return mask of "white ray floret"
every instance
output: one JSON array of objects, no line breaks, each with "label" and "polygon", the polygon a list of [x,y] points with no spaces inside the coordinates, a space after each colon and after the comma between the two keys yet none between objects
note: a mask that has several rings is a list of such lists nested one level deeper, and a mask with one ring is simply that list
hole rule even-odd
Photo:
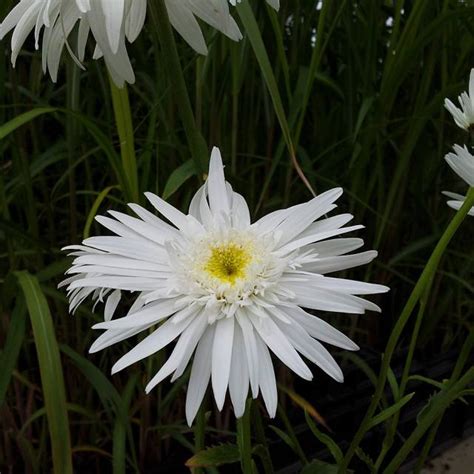
[{"label": "white ray floret", "polygon": [[[95,44],[94,59],[104,58],[108,70],[115,83],[121,88],[125,82],[132,83],[136,80],[127,49],[127,42],[132,43],[137,39],[143,28],[147,11],[147,0],[20,0],[0,25],[0,40],[13,29],[11,44],[12,51],[11,60],[14,66],[19,53],[30,32],[34,31],[35,48],[42,50],[43,71],[49,73],[53,82],[57,81],[60,60],[65,47],[69,50],[77,63],[84,61],[88,37],[92,34]],[[242,38],[239,28],[230,13],[227,0],[164,0],[170,21],[178,33],[200,54],[207,54],[207,48],[197,17],[236,41]],[[77,49],[72,52],[69,42],[77,44]],[[77,36],[70,38],[77,24]]]},{"label": "white ray floret", "polygon": [[469,84],[469,92],[463,92],[459,95],[458,100],[461,107],[457,107],[451,100],[445,98],[445,107],[451,114],[456,124],[461,128],[467,131],[474,125],[474,68],[471,70]]},{"label": "white ray floret", "polygon": [[[275,416],[277,405],[277,389],[271,353],[302,378],[312,380],[312,374],[304,359],[311,361],[337,381],[344,381],[341,370],[322,342],[347,350],[358,350],[357,345],[326,322],[302,309],[361,314],[367,310],[380,311],[379,307],[360,296],[387,292],[386,286],[327,276],[333,272],[367,264],[377,256],[375,251],[352,253],[363,245],[362,239],[338,237],[361,226],[343,227],[353,218],[349,214],[326,218],[326,214],[333,210],[342,190],[338,188],[326,192],[305,203],[271,213],[252,224],[247,203],[225,180],[220,151],[215,147],[211,156],[208,179],[192,199],[188,214],[184,214],[153,194],[146,192],[146,197],[165,221],[136,204],[129,205],[138,217],[112,212],[114,219],[103,217],[97,219],[116,235],[88,238],[80,245],[68,247],[74,260],[63,286],[67,286],[71,312],[88,297],[105,302],[105,320],[93,327],[105,331],[90,348],[93,353],[144,331],[146,336],[114,364],[114,373],[155,354],[172,343],[176,343],[167,361],[151,379],[146,388],[147,393],[169,375],[174,381],[192,364],[186,402],[186,415],[189,425],[193,420],[210,382],[218,409],[222,409],[228,391],[236,417],[242,416],[249,390],[255,399],[260,392],[270,416]],[[114,319],[123,291],[135,292],[135,302],[125,316]]]},{"label": "white ray floret", "polygon": [[[474,187],[474,156],[469,151],[466,146],[462,147],[458,145],[453,145],[454,152],[448,153],[445,157],[445,159],[449,165],[456,173],[460,177],[471,187]],[[452,199],[447,201],[448,206],[456,210],[460,209],[464,202],[466,197],[459,194],[445,191],[442,193]],[[472,207],[468,214],[474,217],[474,207]]]}]

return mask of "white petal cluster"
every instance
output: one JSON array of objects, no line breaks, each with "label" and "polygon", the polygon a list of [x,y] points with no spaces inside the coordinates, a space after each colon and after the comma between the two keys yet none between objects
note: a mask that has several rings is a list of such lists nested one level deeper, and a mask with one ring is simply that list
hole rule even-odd
[{"label": "white petal cluster", "polygon": [[453,102],[446,98],[445,101],[445,107],[451,114],[456,124],[461,128],[467,131],[474,126],[474,69],[471,69],[469,84],[469,93],[465,92],[462,92],[458,99],[460,105],[459,109]]},{"label": "white petal cluster", "polygon": [[[74,259],[66,282],[71,312],[89,295],[99,301],[105,301],[105,320],[93,328],[105,330],[89,350],[95,352],[143,332],[147,335],[112,367],[114,373],[156,353],[176,340],[166,362],[147,384],[147,393],[169,375],[174,382],[192,364],[186,402],[187,423],[192,423],[210,381],[218,409],[222,409],[228,390],[236,417],[242,416],[249,390],[254,398],[261,393],[270,417],[275,415],[277,404],[277,389],[271,353],[302,378],[312,380],[312,374],[303,357],[315,364],[337,381],[343,382],[342,370],[321,342],[349,350],[358,350],[357,345],[325,321],[303,309],[341,313],[362,314],[367,310],[380,311],[380,307],[360,296],[387,292],[386,286],[327,276],[331,273],[369,263],[377,256],[375,251],[352,252],[363,246],[363,239],[340,237],[363,227],[359,225],[345,226],[353,217],[347,214],[324,217],[336,208],[335,201],[343,194],[340,188],[330,190],[305,203],[271,213],[252,223],[247,203],[225,180],[220,151],[214,147],[211,158],[208,179],[192,199],[188,214],[184,214],[155,195],[147,192],[146,197],[164,219],[135,204],[129,204],[136,217],[110,210],[111,217],[99,216],[97,220],[115,235],[88,238],[82,244],[67,247]],[[134,292],[134,303],[123,317],[112,319],[123,291]]]},{"label": "white petal cluster", "polygon": [[[0,25],[0,40],[13,29],[11,44],[12,50],[11,62],[15,65],[19,52],[30,33],[34,31],[35,47],[42,50],[43,71],[49,73],[54,83],[57,79],[59,64],[65,46],[79,62],[84,61],[88,36],[92,34],[95,44],[94,59],[104,58],[110,74],[115,83],[121,88],[125,82],[132,83],[136,80],[126,47],[127,42],[134,42],[143,28],[147,10],[147,0],[20,0]],[[220,31],[233,40],[238,41],[243,37],[230,12],[227,0],[164,0],[170,20],[177,32],[200,54],[207,54],[207,47],[197,17]],[[71,40],[70,36],[77,24],[77,38]],[[271,5],[278,9],[278,1],[268,0]],[[72,41],[78,47],[73,51],[68,42]]]},{"label": "white petal cluster", "polygon": [[87,42],[91,33],[95,41],[94,60],[103,57],[110,73],[117,85],[122,86],[125,81],[133,83],[135,78],[126,48],[126,41],[133,42],[142,30],[146,14],[146,0],[21,0],[0,24],[0,40],[13,29],[11,44],[12,50],[11,62],[14,66],[19,53],[30,32],[34,31],[35,47],[42,50],[42,60],[44,73],[49,72],[52,80],[56,83],[61,56],[65,47],[72,52],[69,42],[71,34],[77,24],[77,38],[73,40],[77,46],[72,54],[80,61],[84,60]]},{"label": "white petal cluster", "polygon": [[[474,187],[474,156],[469,151],[466,146],[462,147],[458,145],[453,145],[454,152],[448,153],[445,157],[445,159],[449,165],[470,187]],[[462,205],[466,197],[459,194],[446,191],[442,193],[451,198],[446,204],[457,211]],[[469,211],[469,215],[474,216],[474,207]]]}]

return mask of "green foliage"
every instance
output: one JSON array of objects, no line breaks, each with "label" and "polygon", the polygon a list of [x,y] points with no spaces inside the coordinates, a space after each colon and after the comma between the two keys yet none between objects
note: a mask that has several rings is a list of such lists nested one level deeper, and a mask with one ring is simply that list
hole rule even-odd
[{"label": "green foliage", "polygon": [[24,299],[20,297],[15,306],[12,313],[11,322],[3,350],[0,354],[0,365],[1,369],[0,374],[0,409],[5,400],[5,395],[9,386],[14,368],[16,367],[18,358],[23,342],[25,334],[26,318],[27,314]]},{"label": "green foliage", "polygon": [[[301,470],[301,474],[335,474],[338,472],[338,468],[337,464],[331,464],[327,463],[317,460],[313,460]],[[347,473],[350,474],[354,471],[348,469]]]},{"label": "green foliage", "polygon": [[240,452],[238,446],[234,444],[223,444],[211,447],[199,452],[186,461],[186,466],[190,468],[205,467],[216,467],[227,464],[239,462],[240,458]]},{"label": "green foliage", "polygon": [[32,324],[38,358],[38,362],[41,375],[42,388],[52,448],[54,474],[73,474],[69,427],[66,403],[65,386],[54,326],[47,302],[36,278],[26,272],[18,272],[17,277],[24,296]]}]

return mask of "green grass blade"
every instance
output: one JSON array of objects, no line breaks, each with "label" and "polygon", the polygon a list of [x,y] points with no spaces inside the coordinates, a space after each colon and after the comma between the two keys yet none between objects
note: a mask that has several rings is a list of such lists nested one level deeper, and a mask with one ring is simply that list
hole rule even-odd
[{"label": "green grass blade", "polygon": [[137,162],[135,147],[134,132],[128,90],[126,86],[120,88],[116,86],[112,79],[110,79],[111,94],[115,116],[117,130],[120,142],[120,146],[122,161],[122,167],[123,175],[126,179],[127,193],[127,198],[138,203],[139,196]]},{"label": "green grass blade", "polygon": [[12,313],[11,320],[4,348],[0,355],[0,408],[2,407],[11,378],[12,374],[17,362],[18,357],[23,341],[25,333],[26,311],[25,303],[23,298],[19,298]]},{"label": "green grass blade", "polygon": [[315,194],[309,182],[300,167],[295,155],[295,151],[288,123],[278,87],[276,79],[271,66],[270,60],[263,41],[258,24],[248,1],[243,1],[237,8],[240,18],[245,28],[259,65],[261,72],[266,84],[271,97],[275,112],[279,122],[287,148],[288,148],[292,162],[298,174],[304,183],[313,194]]},{"label": "green grass blade", "polygon": [[40,370],[44,401],[48,420],[48,424],[51,442],[54,474],[73,474],[72,457],[68,419],[65,387],[57,341],[50,311],[45,297],[36,278],[27,272],[17,272],[17,277],[25,298],[32,325]]},{"label": "green grass blade", "polygon": [[117,186],[113,185],[107,187],[100,192],[93,204],[88,214],[84,228],[83,233],[83,238],[86,239],[90,236],[90,230],[96,216],[98,212],[99,208],[104,200],[112,190],[117,188]]},{"label": "green grass blade", "polygon": [[128,418],[128,414],[129,408],[137,381],[137,376],[130,378],[125,388],[120,401],[119,416],[118,415],[114,426],[113,439],[113,474],[125,474],[126,470],[126,448],[127,430],[129,433],[131,441],[132,440]]},{"label": "green grass blade", "polygon": [[21,126],[29,122],[38,116],[56,111],[57,109],[49,107],[45,107],[41,108],[37,108],[24,113],[16,117],[11,120],[0,126],[0,141]]}]

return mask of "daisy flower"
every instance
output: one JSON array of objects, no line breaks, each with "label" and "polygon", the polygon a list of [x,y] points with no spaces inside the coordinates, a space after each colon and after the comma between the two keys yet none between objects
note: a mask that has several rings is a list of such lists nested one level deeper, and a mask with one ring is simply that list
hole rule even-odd
[{"label": "daisy flower", "polygon": [[[176,381],[192,363],[186,401],[186,419],[191,426],[210,381],[217,406],[221,411],[228,389],[236,417],[242,416],[249,389],[254,399],[261,393],[270,417],[274,417],[277,409],[277,388],[271,353],[300,377],[310,381],[313,375],[303,357],[312,362],[337,381],[343,382],[342,370],[321,342],[349,350],[358,350],[357,345],[322,319],[302,309],[339,313],[362,314],[367,310],[380,311],[378,306],[360,296],[387,292],[388,288],[382,285],[326,276],[331,273],[369,263],[376,257],[377,251],[350,253],[363,245],[363,239],[339,237],[363,227],[359,225],[345,226],[353,217],[347,213],[326,218],[343,192],[340,188],[330,190],[305,203],[273,212],[252,223],[247,203],[226,181],[219,149],[213,148],[207,182],[197,191],[186,215],[152,193],[146,193],[146,197],[162,218],[135,204],[129,204],[136,217],[110,210],[111,217],[98,216],[96,220],[114,234],[88,238],[82,244],[67,247],[75,257],[66,282],[71,312],[89,295],[105,303],[105,321],[93,326],[106,331],[93,343],[90,352],[96,352],[143,332],[147,335],[116,362],[112,369],[112,374],[150,356],[176,341],[168,359],[146,386],[147,393],[169,375]],[[126,316],[112,319],[123,291],[134,292],[134,301]]]},{"label": "daisy flower", "polygon": [[[445,159],[449,165],[455,172],[459,176],[471,187],[474,187],[474,157],[468,150],[466,146],[462,147],[458,145],[453,145],[454,152],[448,153],[445,157]],[[447,201],[448,206],[456,210],[460,209],[464,202],[465,196],[455,193],[444,191],[443,194],[451,198],[451,200]],[[474,216],[474,207],[469,211],[469,215]]]},{"label": "daisy flower", "polygon": [[466,92],[462,92],[458,99],[460,105],[460,109],[451,101],[449,99],[445,99],[445,107],[451,114],[456,124],[461,128],[467,131],[474,125],[474,68],[471,70],[469,84],[469,94]]},{"label": "daisy flower", "polygon": [[[125,82],[134,83],[135,77],[126,47],[126,43],[135,41],[143,28],[147,10],[147,0],[20,0],[0,25],[0,40],[13,29],[11,44],[12,52],[11,61],[14,66],[21,48],[29,34],[34,31],[35,49],[40,49],[40,37],[42,54],[43,71],[49,73],[54,83],[57,79],[60,59],[65,47],[69,49],[69,37],[77,24],[77,51],[71,54],[80,61],[84,60],[87,41],[91,32],[96,43],[93,59],[103,58],[114,82],[121,88]],[[237,42],[242,37],[238,26],[230,15],[227,0],[165,0],[170,21],[179,34],[199,53],[207,54],[207,47],[196,16]]]}]

